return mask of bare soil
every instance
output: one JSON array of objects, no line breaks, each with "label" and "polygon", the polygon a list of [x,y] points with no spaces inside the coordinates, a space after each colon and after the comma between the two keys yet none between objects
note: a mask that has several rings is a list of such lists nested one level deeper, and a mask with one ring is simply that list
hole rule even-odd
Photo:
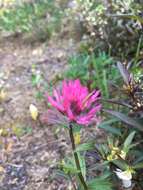
[{"label": "bare soil", "polygon": [[[33,121],[32,120],[29,113],[29,106],[31,103],[36,105],[41,114],[46,109],[45,102],[35,99],[36,90],[32,85],[31,79],[32,75],[32,69],[33,65],[36,66],[36,70],[42,74],[49,85],[52,82],[56,83],[57,78],[60,78],[67,66],[67,58],[73,51],[73,47],[70,41],[66,42],[62,41],[50,42],[47,44],[35,44],[33,45],[24,43],[17,39],[5,39],[1,41],[0,48],[0,85],[4,90],[7,96],[0,103],[0,129],[4,130],[0,138],[0,147],[1,151],[0,156],[0,190],[67,190],[70,184],[63,180],[65,179],[55,177],[55,169],[64,152],[65,147],[67,144],[64,137],[61,132],[57,137],[53,126],[41,127],[40,123]],[[28,130],[22,135],[14,135],[13,130],[19,133],[21,128]]]}]

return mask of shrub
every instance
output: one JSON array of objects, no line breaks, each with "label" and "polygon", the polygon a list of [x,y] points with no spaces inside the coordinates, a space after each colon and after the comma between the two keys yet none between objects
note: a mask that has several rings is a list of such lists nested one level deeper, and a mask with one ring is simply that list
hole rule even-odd
[{"label": "shrub", "polygon": [[89,55],[90,54],[79,54],[72,56],[71,57],[69,60],[69,69],[65,74],[67,78],[74,79],[79,78],[82,82],[84,84],[88,86],[90,88],[88,89],[100,88],[102,93],[103,97],[109,98],[110,88],[110,84],[114,82],[117,78],[118,80],[118,71],[116,67],[112,58],[104,52],[102,53],[98,53],[97,55],[93,54]]},{"label": "shrub", "polygon": [[16,5],[11,8],[5,8],[1,14],[3,14],[2,15],[0,19],[0,29],[3,31],[7,31],[13,33],[30,33],[40,39],[40,40],[44,40],[51,37],[51,35],[53,35],[55,31],[60,29],[60,21],[62,14],[62,13],[55,1],[47,0],[37,0],[33,2],[24,2],[19,5],[16,4]]},{"label": "shrub", "polygon": [[[143,5],[139,1],[131,0],[126,0],[120,1],[116,0],[106,1],[90,0],[92,1],[86,0],[77,1],[79,6],[77,10],[78,14],[77,15],[81,22],[83,26],[83,35],[87,35],[94,49],[100,48],[106,50],[110,50],[113,55],[118,55],[127,57],[132,54],[134,55],[136,51],[139,40],[142,33],[142,25],[143,21],[142,16],[142,11]],[[143,42],[141,46],[143,46]]]}]

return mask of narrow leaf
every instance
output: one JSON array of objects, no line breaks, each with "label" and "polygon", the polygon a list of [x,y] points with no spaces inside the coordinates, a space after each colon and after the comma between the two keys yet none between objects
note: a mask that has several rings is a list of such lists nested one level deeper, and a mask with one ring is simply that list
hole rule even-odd
[{"label": "narrow leaf", "polygon": [[113,126],[107,125],[99,125],[98,127],[103,129],[107,131],[107,132],[111,132],[113,134],[121,136],[121,132],[120,129],[112,127]]},{"label": "narrow leaf", "polygon": [[117,166],[122,170],[126,170],[128,168],[128,164],[123,160],[113,160],[112,163],[113,163]]},{"label": "narrow leaf", "polygon": [[94,143],[92,142],[88,142],[90,143],[84,143],[77,146],[76,151],[79,152],[83,151],[92,150],[94,147]]},{"label": "narrow leaf", "polygon": [[112,190],[112,186],[111,182],[107,179],[103,179],[98,178],[94,179],[88,182],[88,188],[91,190]]},{"label": "narrow leaf", "polygon": [[123,64],[119,62],[118,61],[117,66],[123,78],[125,83],[128,85],[129,83],[129,78],[130,76],[127,70]]},{"label": "narrow leaf", "polygon": [[143,169],[143,162],[137,164],[133,166],[131,166],[135,169]]},{"label": "narrow leaf", "polygon": [[92,170],[97,170],[102,169],[106,167],[107,167],[110,162],[111,161],[105,161],[102,163],[97,164],[93,167],[89,168],[89,170],[94,171]]},{"label": "narrow leaf", "polygon": [[141,131],[143,131],[143,128],[141,124],[134,119],[131,118],[122,113],[115,111],[109,110],[105,110],[104,108],[104,111],[116,117],[125,123],[136,128],[137,129]]},{"label": "narrow leaf", "polygon": [[82,174],[84,178],[85,180],[86,178],[86,165],[84,156],[81,156],[78,152],[78,156],[80,164]]},{"label": "narrow leaf", "polygon": [[69,180],[69,176],[66,174],[61,170],[57,170],[55,174],[55,175],[60,176],[68,180]]},{"label": "narrow leaf", "polygon": [[133,132],[129,134],[129,135],[126,139],[123,146],[123,150],[126,152],[129,150],[134,137],[136,132],[134,130]]}]

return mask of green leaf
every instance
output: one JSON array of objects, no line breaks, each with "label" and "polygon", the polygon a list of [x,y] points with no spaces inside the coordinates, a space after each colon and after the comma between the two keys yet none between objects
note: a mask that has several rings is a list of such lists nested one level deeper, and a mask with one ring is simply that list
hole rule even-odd
[{"label": "green leaf", "polygon": [[111,133],[117,135],[121,136],[121,132],[120,129],[112,127],[113,126],[107,125],[101,125],[103,124],[99,125],[98,127],[103,129],[106,130],[106,131]]},{"label": "green leaf", "polygon": [[85,143],[81,144],[76,147],[76,152],[80,152],[84,151],[91,150],[95,147],[95,143],[91,142],[87,143]]},{"label": "green leaf", "polygon": [[36,98],[40,100],[43,98],[43,93],[39,91],[37,91],[35,95]]},{"label": "green leaf", "polygon": [[80,164],[82,174],[84,178],[85,180],[86,178],[86,165],[84,156],[79,154],[78,152],[78,156]]},{"label": "green leaf", "polygon": [[89,190],[112,190],[112,186],[111,182],[107,179],[95,178],[97,179],[94,179],[88,182],[88,186]]},{"label": "green leaf", "polygon": [[69,180],[69,178],[68,174],[66,174],[61,170],[57,170],[55,174],[55,175],[63,177],[68,180]]},{"label": "green leaf", "polygon": [[62,162],[62,167],[64,172],[67,173],[75,174],[80,172],[71,164],[69,163],[65,163],[63,164]]},{"label": "green leaf", "polygon": [[117,119],[115,118],[111,119],[110,119],[106,121],[104,121],[97,126],[104,125],[109,125],[114,123],[120,120]]},{"label": "green leaf", "polygon": [[134,164],[136,164],[142,161],[143,161],[143,155],[138,155],[137,159],[134,161]]},{"label": "green leaf", "polygon": [[131,146],[131,144],[135,135],[136,132],[134,130],[133,132],[129,134],[125,141],[123,145],[123,151],[127,153],[129,150]]},{"label": "green leaf", "polygon": [[143,162],[136,164],[131,167],[134,169],[143,169]]},{"label": "green leaf", "polygon": [[73,132],[76,133],[81,132],[79,131],[83,128],[82,127],[81,125],[78,125],[74,123],[73,126]]},{"label": "green leaf", "polygon": [[105,170],[102,175],[101,177],[100,175],[100,179],[105,179],[109,178],[112,174],[112,172],[108,170]]},{"label": "green leaf", "polygon": [[112,160],[111,162],[113,163],[121,169],[121,170],[125,170],[129,167],[127,163],[123,160]]},{"label": "green leaf", "polygon": [[27,134],[32,134],[33,128],[29,126],[24,128],[24,132]]},{"label": "green leaf", "polygon": [[39,84],[39,83],[41,80],[42,79],[40,74],[35,75],[37,74],[33,74],[32,77],[32,85],[34,86],[38,84]]},{"label": "green leaf", "polygon": [[131,126],[136,128],[137,129],[141,131],[143,131],[143,126],[138,122],[136,120],[129,117],[122,113],[115,111],[109,110],[105,110],[104,108],[104,111],[118,118],[125,123]]},{"label": "green leaf", "polygon": [[75,162],[73,157],[71,158],[65,158],[63,162],[60,164],[62,168],[65,173],[69,173],[74,174],[79,173],[79,172],[76,167]]},{"label": "green leaf", "polygon": [[113,147],[114,145],[114,139],[112,137],[108,136],[107,138],[107,142],[109,147]]},{"label": "green leaf", "polygon": [[111,120],[104,121],[97,126],[98,127],[103,129],[106,130],[106,131],[111,133],[117,135],[121,136],[121,132],[119,128],[115,128],[109,125],[116,122],[120,120],[113,118],[115,119],[109,119]]},{"label": "green leaf", "polygon": [[[133,15],[127,15],[127,17],[132,19],[136,21],[139,21],[142,25],[143,23],[143,18],[141,16]],[[126,15],[125,14],[125,16],[126,16]]]},{"label": "green leaf", "polygon": [[101,144],[97,147],[96,147],[102,156],[104,159],[110,151],[108,146],[106,145],[108,144]]},{"label": "green leaf", "polygon": [[94,166],[90,168],[88,169],[92,171],[94,170],[97,170],[106,168],[110,162],[111,161],[104,161],[103,163],[97,164]]}]

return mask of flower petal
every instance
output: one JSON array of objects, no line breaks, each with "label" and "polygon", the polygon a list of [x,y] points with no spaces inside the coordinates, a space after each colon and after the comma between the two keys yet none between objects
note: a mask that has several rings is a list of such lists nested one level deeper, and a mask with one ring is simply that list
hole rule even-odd
[{"label": "flower petal", "polygon": [[101,91],[97,90],[96,90],[91,93],[89,93],[88,88],[84,86],[81,84],[79,79],[73,81],[72,80],[68,81],[66,81],[64,79],[62,86],[62,91],[61,92],[55,89],[53,93],[53,97],[48,96],[48,100],[51,104],[54,107],[64,115],[71,121],[74,121],[78,123],[78,124],[87,125],[88,125],[93,122],[98,121],[98,119],[96,116],[96,112],[97,112],[101,109],[101,105],[96,101],[100,99],[99,95]]},{"label": "flower petal", "polygon": [[48,96],[48,99],[52,106],[58,109],[59,111],[64,112],[64,108],[63,107],[59,102],[55,101],[52,97]]},{"label": "flower petal", "polygon": [[116,174],[119,178],[119,179],[126,180],[131,180],[132,179],[132,175],[131,172],[127,171],[116,170],[115,172]]}]

